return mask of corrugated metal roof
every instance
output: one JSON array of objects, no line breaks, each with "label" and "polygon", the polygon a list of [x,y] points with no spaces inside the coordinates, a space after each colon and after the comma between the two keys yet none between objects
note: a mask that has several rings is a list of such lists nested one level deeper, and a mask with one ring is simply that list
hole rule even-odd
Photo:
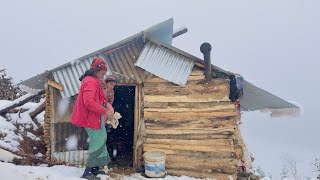
[{"label": "corrugated metal roof", "polygon": [[114,50],[103,53],[105,59],[108,65],[112,72],[115,72],[112,74],[121,74],[127,80],[121,80],[120,76],[117,77],[120,78],[119,82],[122,83],[141,83],[146,79],[152,75],[149,73],[140,68],[136,67],[134,64],[136,63],[139,56],[143,48],[144,44],[141,38],[140,40],[134,41],[125,45]]},{"label": "corrugated metal roof", "polygon": [[65,98],[70,97],[78,93],[78,91],[80,87],[80,83],[79,79],[81,75],[83,75],[86,70],[89,69],[91,63],[94,58],[100,56],[91,56],[91,57],[81,60],[74,61],[67,66],[64,67],[56,70],[52,71],[53,76],[55,81],[63,85],[65,90],[61,91],[60,91],[62,98]]},{"label": "corrugated metal roof", "polygon": [[65,90],[60,91],[62,98],[70,97],[77,94],[79,90],[81,82],[79,80],[80,76],[84,74],[86,70],[90,68],[90,65],[93,59],[98,57],[102,59],[107,63],[108,69],[107,75],[111,74],[115,74],[118,78],[120,83],[141,83],[152,74],[145,71],[134,66],[134,62],[135,63],[142,49],[144,44],[141,38],[140,38],[117,48],[104,51],[101,51],[97,54],[90,54],[90,56],[86,56],[81,59],[76,60],[62,67],[51,70],[55,81],[63,85]]},{"label": "corrugated metal roof", "polygon": [[186,83],[194,65],[193,60],[171,49],[165,47],[159,44],[149,41],[145,46],[138,59],[135,65],[159,77],[179,85],[184,86]]},{"label": "corrugated metal roof", "polygon": [[262,89],[257,87],[246,81],[244,81],[244,86],[243,93],[244,91],[243,97],[240,102],[241,102],[241,104],[242,110],[247,111],[263,110],[272,109],[283,109],[281,110],[286,111],[291,108],[292,112],[300,109],[295,105],[276,96]]}]

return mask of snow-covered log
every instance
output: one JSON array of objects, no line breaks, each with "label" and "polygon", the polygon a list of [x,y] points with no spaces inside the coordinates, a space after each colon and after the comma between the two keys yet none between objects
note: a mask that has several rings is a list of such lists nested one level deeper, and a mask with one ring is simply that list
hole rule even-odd
[{"label": "snow-covered log", "polygon": [[18,107],[35,98],[43,94],[44,94],[44,90],[42,90],[37,93],[38,94],[30,95],[28,94],[23,96],[19,98],[12,102],[14,103],[6,107],[1,108],[0,111],[0,115],[2,115],[6,113],[8,111],[14,108]]}]

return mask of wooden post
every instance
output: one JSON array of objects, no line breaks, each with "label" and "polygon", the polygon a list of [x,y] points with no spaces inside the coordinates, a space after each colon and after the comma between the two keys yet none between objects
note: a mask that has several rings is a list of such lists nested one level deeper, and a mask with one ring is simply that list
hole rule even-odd
[{"label": "wooden post", "polygon": [[187,32],[189,30],[185,27],[183,27],[177,30],[173,33],[172,38],[174,38],[183,34]]}]

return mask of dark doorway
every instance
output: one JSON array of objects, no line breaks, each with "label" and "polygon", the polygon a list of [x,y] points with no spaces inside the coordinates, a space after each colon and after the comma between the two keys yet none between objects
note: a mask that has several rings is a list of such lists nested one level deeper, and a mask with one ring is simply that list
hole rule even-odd
[{"label": "dark doorway", "polygon": [[119,167],[123,168],[128,167],[133,167],[133,151],[134,129],[134,120],[135,90],[135,86],[116,86],[114,89],[115,93],[115,97],[113,105],[115,112],[119,112],[123,117],[119,120],[119,126],[115,129],[107,127],[108,134],[107,132],[108,139],[107,142],[108,151],[112,161],[108,167]]}]

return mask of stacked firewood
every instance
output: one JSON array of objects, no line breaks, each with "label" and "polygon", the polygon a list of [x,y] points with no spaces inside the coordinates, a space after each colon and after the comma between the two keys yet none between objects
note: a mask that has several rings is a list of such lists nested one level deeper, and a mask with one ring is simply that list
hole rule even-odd
[{"label": "stacked firewood", "polygon": [[21,96],[22,95],[22,91],[16,86],[12,83],[12,79],[11,77],[7,77],[7,74],[5,69],[1,69],[3,70],[0,70],[0,100],[13,100]]}]

